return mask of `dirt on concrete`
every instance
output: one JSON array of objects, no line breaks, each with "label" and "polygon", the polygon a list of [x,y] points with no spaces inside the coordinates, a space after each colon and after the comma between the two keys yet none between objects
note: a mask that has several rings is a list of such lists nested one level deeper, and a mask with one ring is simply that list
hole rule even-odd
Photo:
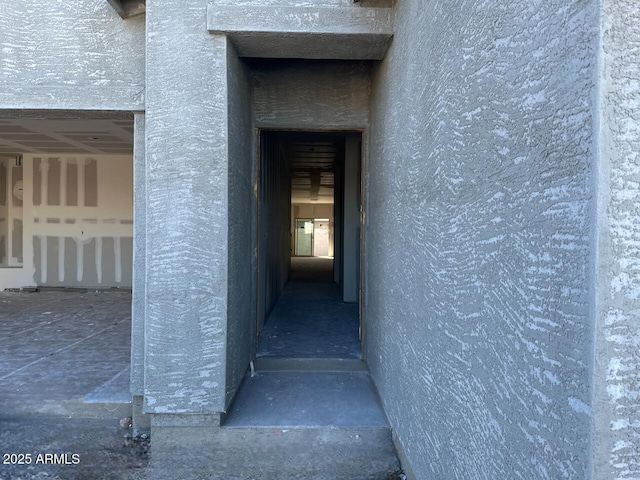
[{"label": "dirt on concrete", "polygon": [[149,462],[149,439],[139,438],[132,438],[128,424],[123,428],[120,419],[90,418],[43,416],[15,416],[0,414],[0,480],[147,480],[148,476],[147,469]]}]

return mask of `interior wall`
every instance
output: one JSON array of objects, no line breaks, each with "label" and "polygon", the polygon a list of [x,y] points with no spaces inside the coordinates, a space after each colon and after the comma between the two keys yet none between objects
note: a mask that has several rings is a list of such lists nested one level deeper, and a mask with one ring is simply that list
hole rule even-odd
[{"label": "interior wall", "polygon": [[416,478],[486,479],[491,478],[588,478],[590,466],[591,376],[593,325],[593,301],[594,127],[595,74],[598,36],[596,1],[552,0],[544,4],[522,0],[425,2],[409,0],[395,3],[395,37],[386,58],[375,71],[372,88],[372,123],[367,168],[366,307],[365,353],[386,412]]},{"label": "interior wall", "polygon": [[288,279],[290,264],[291,203],[290,174],[289,166],[281,142],[273,132],[267,132],[263,131],[260,140],[260,175],[258,192],[259,198],[258,255],[258,328],[261,328],[277,301]]},{"label": "interior wall", "polygon": [[332,243],[334,231],[333,204],[303,204],[293,203],[291,206],[291,224],[290,234],[291,238],[290,245],[290,255],[294,256],[295,230],[295,220],[299,218],[307,218],[311,219],[320,218],[329,218],[329,246],[326,255],[333,256],[333,245]]},{"label": "interior wall", "polygon": [[231,44],[227,48],[228,122],[228,204],[229,208],[228,229],[228,276],[227,327],[226,401],[228,405],[241,381],[252,357],[255,334],[255,296],[256,282],[255,277],[256,257],[252,254],[255,250],[255,223],[256,201],[253,189],[255,155],[251,114],[251,94],[247,67],[238,57]]},{"label": "interior wall", "polygon": [[640,4],[633,0],[618,1],[602,0],[601,5],[601,29],[599,93],[600,117],[600,163],[598,183],[598,262],[596,343],[594,413],[594,478],[605,480],[640,478],[640,423],[638,405],[640,389],[640,276],[638,259],[640,259],[640,189],[640,122],[636,113],[640,110]]},{"label": "interior wall", "polygon": [[99,155],[91,156],[37,155],[25,154],[23,159],[24,177],[22,214],[23,218],[23,239],[24,261],[19,269],[0,269],[0,283],[5,287],[20,287],[34,285],[76,287],[131,287],[132,267],[132,232],[133,198],[132,157]]},{"label": "interior wall", "polygon": [[22,216],[23,170],[17,157],[0,159],[0,267],[16,267],[23,265],[23,221]]}]

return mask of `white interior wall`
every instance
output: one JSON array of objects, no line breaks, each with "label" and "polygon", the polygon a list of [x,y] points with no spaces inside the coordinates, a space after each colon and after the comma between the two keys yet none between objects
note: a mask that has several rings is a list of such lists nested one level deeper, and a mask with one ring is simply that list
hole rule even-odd
[{"label": "white interior wall", "polygon": [[[23,216],[23,240],[24,262],[20,268],[0,269],[0,288],[14,288],[36,285],[58,286],[131,287],[131,266],[133,194],[132,157],[128,155],[35,155],[25,154],[23,160],[24,189]],[[85,188],[83,170],[95,160],[96,169],[95,185]],[[59,165],[59,173],[54,186],[48,167],[50,161]],[[54,188],[59,192],[55,201],[51,201],[48,191]],[[34,186],[34,162],[38,165],[37,179],[38,184]],[[95,198],[95,206],[87,206],[86,197]],[[66,175],[67,168],[76,170],[77,175]],[[69,196],[74,196],[74,205],[66,205]],[[73,179],[74,186],[68,185],[69,179]]]},{"label": "white interior wall", "polygon": [[22,247],[22,169],[20,156],[10,158],[0,159],[0,267],[16,267],[21,265],[23,256]]},{"label": "white interior wall", "polygon": [[333,204],[305,204],[293,203],[291,206],[291,244],[290,249],[292,257],[294,253],[295,231],[295,220],[298,218],[306,218],[310,219],[321,218],[329,218],[329,256],[333,256],[333,241],[334,225]]}]

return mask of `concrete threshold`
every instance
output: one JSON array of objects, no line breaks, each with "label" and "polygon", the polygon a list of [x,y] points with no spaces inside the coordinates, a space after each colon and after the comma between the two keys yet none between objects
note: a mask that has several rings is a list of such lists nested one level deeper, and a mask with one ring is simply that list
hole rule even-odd
[{"label": "concrete threshold", "polygon": [[367,372],[368,368],[366,363],[360,359],[328,358],[289,358],[267,357],[257,357],[254,363],[256,372],[287,372],[304,371],[309,372],[313,371],[320,372]]},{"label": "concrete threshold", "polygon": [[[151,461],[153,478],[158,480],[179,478],[184,479],[220,478],[278,480],[286,478],[325,479],[399,479],[400,465],[392,439],[391,429],[380,404],[376,390],[368,372],[358,371],[327,372],[323,371],[262,371],[246,377],[221,427],[204,426],[200,428],[172,426],[152,428],[153,450]],[[178,464],[170,458],[181,458]]]},{"label": "concrete threshold", "polygon": [[224,427],[377,427],[388,428],[389,425],[381,405],[374,385],[368,373],[364,372],[316,372],[260,372],[246,377],[224,422]]}]

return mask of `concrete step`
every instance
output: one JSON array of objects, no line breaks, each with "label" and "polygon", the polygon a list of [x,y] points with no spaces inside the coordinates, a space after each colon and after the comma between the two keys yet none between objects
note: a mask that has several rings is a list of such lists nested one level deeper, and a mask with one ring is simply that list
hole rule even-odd
[{"label": "concrete step", "polygon": [[256,373],[266,372],[293,372],[298,371],[302,372],[321,371],[327,372],[354,371],[368,372],[368,367],[365,361],[355,358],[287,358],[271,357],[257,357],[254,363]]},{"label": "concrete step", "polygon": [[[220,427],[197,428],[166,427],[160,436],[152,434],[153,449],[152,464],[154,478],[286,479],[396,479],[400,468],[392,440],[390,428],[379,401],[375,387],[367,372],[262,372],[245,379],[230,410]],[[186,459],[179,465],[162,463],[168,452],[175,458]]]},{"label": "concrete step", "polygon": [[165,435],[163,443],[159,443],[156,435],[152,433],[151,478],[162,480],[229,479],[284,480],[288,479],[347,480],[381,480],[398,478],[401,469],[387,428],[326,427],[311,427],[282,429],[253,427],[239,428],[223,428],[210,430],[207,434],[189,429],[182,434],[172,433],[170,442]]}]

